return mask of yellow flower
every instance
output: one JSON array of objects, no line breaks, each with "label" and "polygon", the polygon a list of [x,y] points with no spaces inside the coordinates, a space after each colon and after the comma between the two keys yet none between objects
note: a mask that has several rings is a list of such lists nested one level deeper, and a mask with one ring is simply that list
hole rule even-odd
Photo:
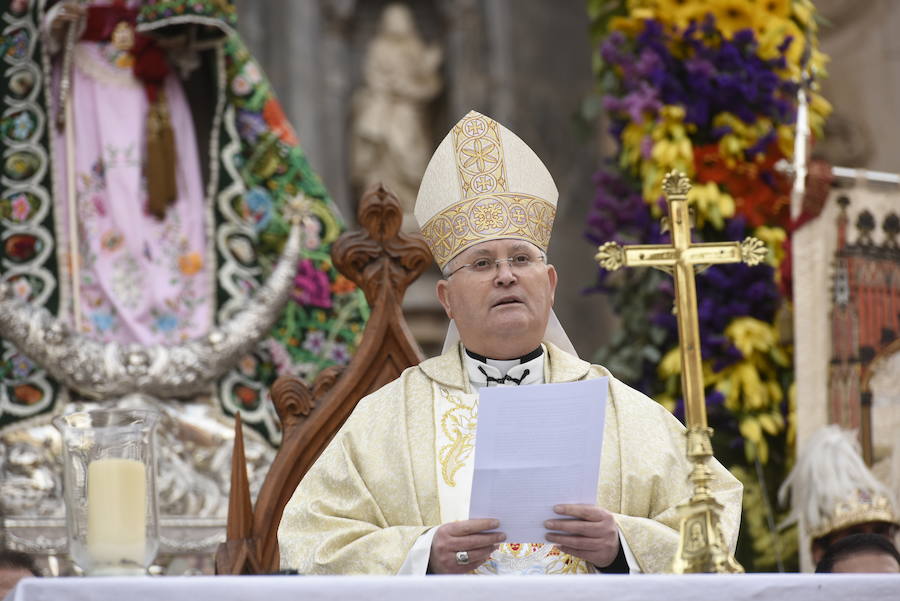
[{"label": "yellow flower", "polygon": [[735,203],[733,198],[728,194],[721,191],[715,182],[705,182],[707,183],[694,185],[689,192],[687,198],[689,203],[693,203],[695,209],[696,227],[703,227],[707,220],[717,229],[721,230],[724,226],[724,219],[733,217],[735,213]]},{"label": "yellow flower", "polygon": [[784,229],[779,227],[760,226],[754,230],[753,235],[766,243],[769,250],[767,261],[771,264],[776,267],[780,264],[784,256],[784,250],[783,245],[787,238],[787,235]]},{"label": "yellow flower", "polygon": [[811,0],[794,0],[791,5],[792,16],[805,28],[807,28],[814,32],[817,30],[817,24],[813,16],[815,11],[814,5]]},{"label": "yellow flower", "polygon": [[660,362],[657,368],[660,378],[667,378],[681,373],[681,359],[678,346],[669,350]]},{"label": "yellow flower", "polygon": [[[807,41],[803,32],[792,20],[773,17],[758,19],[754,24],[759,40],[759,55],[765,59],[773,59],[784,54],[788,65],[788,71],[791,76],[797,78],[800,74],[800,63]],[[778,50],[788,37],[792,38],[790,44],[786,50]]]},{"label": "yellow flower", "polygon": [[641,147],[649,129],[648,124],[630,122],[624,129],[622,133],[622,151],[620,154],[620,165],[624,168],[634,171],[641,164],[642,160]]},{"label": "yellow flower", "polygon": [[810,66],[817,79],[821,79],[827,76],[827,65],[830,61],[830,57],[816,48],[814,48],[811,57]]},{"label": "yellow flower", "polygon": [[786,159],[791,160],[794,155],[795,131],[794,126],[781,124],[776,127],[777,144],[780,152],[784,155]]},{"label": "yellow flower", "polygon": [[755,351],[766,353],[775,345],[778,339],[776,329],[770,324],[749,316],[737,317],[726,327],[725,334],[746,359]]},{"label": "yellow flower", "polygon": [[635,37],[643,31],[644,25],[644,20],[640,18],[630,16],[628,17],[617,16],[610,19],[608,27],[610,31],[619,31],[631,38]]},{"label": "yellow flower", "polygon": [[689,176],[693,174],[693,147],[689,136],[690,128],[684,122],[685,110],[682,106],[663,106],[660,112],[661,120],[654,124],[650,133],[653,144],[651,152],[651,161],[644,161],[641,166],[641,172],[645,200],[654,204],[661,194],[661,183],[665,174],[674,169],[685,172]]},{"label": "yellow flower", "polygon": [[810,130],[817,138],[821,138],[823,135],[824,122],[828,115],[830,115],[833,109],[832,105],[820,94],[813,92],[809,98],[809,118]]},{"label": "yellow flower", "polygon": [[724,395],[726,408],[732,411],[760,411],[770,409],[772,405],[781,401],[781,393],[780,388],[774,396],[769,382],[763,379],[754,362],[745,360],[732,365],[722,371],[722,378],[716,385],[716,390]]},{"label": "yellow flower", "polygon": [[715,3],[711,7],[716,19],[716,25],[724,37],[730,38],[737,32],[744,29],[753,28],[755,23],[758,19],[758,10],[755,4],[746,0],[721,0]]},{"label": "yellow flower", "polygon": [[777,419],[775,415],[781,418],[781,414],[767,413],[761,413],[756,416],[762,430],[767,434],[773,436],[779,433],[783,424],[783,419]]},{"label": "yellow flower", "polygon": [[[726,128],[730,131],[721,138],[718,145],[720,153],[729,167],[735,168],[737,164],[744,161],[744,157],[747,150],[757,144],[759,140],[770,132],[774,126],[771,120],[767,118],[759,118],[754,122],[748,124],[732,113],[724,112],[714,116],[713,126],[717,128]],[[758,160],[762,155],[749,158]]]},{"label": "yellow flower", "polygon": [[708,11],[705,0],[657,0],[656,15],[657,19],[666,23],[679,26],[683,26],[690,22],[684,19],[690,14],[694,14],[701,10],[704,12]]},{"label": "yellow flower", "polygon": [[685,135],[677,135],[672,138],[665,137],[656,142],[653,146],[651,153],[651,158],[661,167],[666,171],[677,168],[683,167],[693,156],[691,142]]},{"label": "yellow flower", "polygon": [[742,436],[749,441],[756,443],[760,442],[763,438],[762,429],[758,420],[752,416],[748,416],[741,420],[739,427]]},{"label": "yellow flower", "polygon": [[757,5],[760,9],[760,13],[767,13],[782,18],[787,18],[790,16],[791,8],[791,0],[757,0]]}]

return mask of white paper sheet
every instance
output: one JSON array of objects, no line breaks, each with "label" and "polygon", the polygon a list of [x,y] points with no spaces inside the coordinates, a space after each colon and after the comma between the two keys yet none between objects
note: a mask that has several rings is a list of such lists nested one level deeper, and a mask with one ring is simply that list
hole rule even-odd
[{"label": "white paper sheet", "polygon": [[561,517],[551,509],[559,503],[596,503],[608,384],[606,377],[577,382],[513,387],[493,387],[480,389],[473,478],[469,518],[497,518],[508,542],[544,542],[546,533],[543,521]]}]

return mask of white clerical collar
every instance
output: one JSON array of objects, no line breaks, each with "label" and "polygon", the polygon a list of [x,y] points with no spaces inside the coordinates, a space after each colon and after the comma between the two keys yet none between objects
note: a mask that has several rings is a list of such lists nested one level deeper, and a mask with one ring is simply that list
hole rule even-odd
[{"label": "white clerical collar", "polygon": [[487,386],[506,386],[535,384],[544,382],[544,348],[543,344],[529,354],[519,358],[510,360],[495,360],[474,353],[466,349],[463,355],[464,362],[469,379],[473,388],[479,388]]}]

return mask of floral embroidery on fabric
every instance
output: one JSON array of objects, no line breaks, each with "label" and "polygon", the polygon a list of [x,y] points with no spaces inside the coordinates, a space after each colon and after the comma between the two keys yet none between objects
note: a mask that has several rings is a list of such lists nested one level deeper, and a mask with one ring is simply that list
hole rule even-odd
[{"label": "floral embroidery on fabric", "polygon": [[23,194],[19,194],[12,198],[10,203],[11,205],[11,217],[17,221],[22,222],[26,220],[31,212],[31,208],[26,196]]},{"label": "floral embroidery on fabric", "polygon": [[293,298],[300,304],[329,308],[332,302],[329,287],[328,275],[316,269],[311,260],[305,259],[298,264],[294,285]]},{"label": "floral embroidery on fabric", "polygon": [[[231,3],[214,0],[148,0],[140,4],[139,25],[157,29],[194,22],[219,28],[224,43],[200,57],[219,77],[215,83],[222,102],[210,137],[195,142],[207,145],[212,167],[202,211],[208,246],[187,241],[197,224],[176,216],[182,206],[176,201],[161,222],[130,211],[147,228],[130,228],[119,223],[123,200],[143,208],[143,142],[129,137],[79,136],[78,142],[91,150],[77,153],[76,188],[80,281],[57,284],[57,277],[69,277],[65,225],[64,203],[48,192],[55,171],[59,176],[58,154],[50,145],[54,130],[37,126],[53,122],[46,105],[49,86],[40,80],[42,39],[30,37],[41,3],[31,2],[21,18],[4,11],[11,33],[6,37],[4,77],[0,83],[6,137],[0,140],[8,158],[2,166],[14,184],[0,195],[0,224],[23,225],[22,237],[0,245],[0,253],[9,252],[34,272],[7,277],[15,293],[31,300],[38,298],[54,314],[69,319],[72,305],[60,306],[59,301],[73,298],[67,287],[75,283],[81,294],[81,330],[109,340],[133,340],[136,332],[163,345],[202,334],[209,325],[227,319],[269,275],[281,253],[291,227],[281,213],[285,203],[301,193],[312,202],[310,219],[304,221],[303,251],[294,293],[272,331],[242,362],[219,380],[215,393],[226,415],[243,410],[245,421],[277,445],[281,435],[274,412],[266,410],[264,390],[281,374],[295,374],[309,383],[326,367],[347,362],[355,350],[369,313],[362,291],[336,271],[330,257],[331,245],[345,229],[325,188],[308,162],[265,75],[234,32],[236,13]],[[105,45],[77,44],[73,73],[124,97],[135,86],[126,55]],[[35,413],[0,414],[0,428],[53,406],[46,397],[56,397],[56,385],[37,374],[27,381],[41,396]],[[137,193],[112,192],[121,169],[137,173]],[[139,282],[143,298],[128,293],[128,266],[154,276]],[[0,374],[11,374],[9,349],[4,345]],[[30,133],[31,139],[11,150],[8,140]],[[176,94],[169,95],[171,116],[178,119]],[[39,85],[41,98],[36,106],[29,95]],[[109,124],[108,114],[93,115],[102,126]],[[61,251],[44,253],[49,240]],[[26,390],[12,402],[24,403],[29,394]],[[0,393],[14,397],[8,385]],[[45,265],[47,256],[57,260]]]},{"label": "floral embroidery on fabric", "polygon": [[108,252],[113,252],[117,250],[122,246],[123,238],[120,232],[112,230],[105,233],[102,238],[101,243],[102,249]]},{"label": "floral embroidery on fabric", "polygon": [[453,396],[445,389],[441,387],[440,393],[446,402],[452,407],[442,415],[440,421],[440,426],[444,434],[450,442],[442,447],[439,452],[442,476],[446,484],[450,486],[456,486],[455,476],[457,471],[462,467],[474,449],[474,439],[477,420],[477,396],[472,405],[468,405],[463,401]]},{"label": "floral embroidery on fabric", "polygon": [[118,48],[112,44],[102,44],[102,56],[108,61],[109,65],[117,69],[130,70],[134,64],[134,57],[132,53]]},{"label": "floral embroidery on fabric", "polygon": [[131,254],[125,254],[115,260],[112,264],[112,290],[115,297],[126,307],[135,308],[142,297],[142,279],[138,263]]},{"label": "floral embroidery on fabric", "polygon": [[180,256],[178,261],[179,269],[182,274],[189,276],[197,274],[203,268],[203,259],[199,252],[193,252]]},{"label": "floral embroidery on fabric", "polygon": [[503,543],[492,554],[488,560],[472,573],[477,574],[581,574],[596,573],[595,569],[582,559],[561,552],[556,545],[537,543]]}]

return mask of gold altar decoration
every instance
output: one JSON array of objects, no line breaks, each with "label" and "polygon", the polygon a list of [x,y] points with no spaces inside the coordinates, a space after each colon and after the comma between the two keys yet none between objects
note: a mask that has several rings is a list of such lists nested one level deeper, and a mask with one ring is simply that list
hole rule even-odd
[{"label": "gold altar decoration", "polygon": [[720,529],[720,515],[723,508],[711,494],[708,484],[712,476],[706,461],[713,456],[710,438],[712,432],[707,422],[697,311],[695,272],[714,264],[742,262],[752,266],[760,263],[768,252],[760,240],[750,237],[741,242],[691,243],[691,217],[686,196],[692,185],[685,174],[673,170],[665,176],[663,187],[669,211],[668,224],[673,242],[669,245],[635,245],[621,246],[613,241],[601,245],[595,258],[602,268],[612,271],[622,267],[650,266],[667,272],[675,278],[675,310],[677,317],[687,429],[687,455],[693,466],[690,476],[694,489],[692,497],[680,507],[680,543],[672,568],[674,573],[739,573],[744,571],[731,553]]}]

